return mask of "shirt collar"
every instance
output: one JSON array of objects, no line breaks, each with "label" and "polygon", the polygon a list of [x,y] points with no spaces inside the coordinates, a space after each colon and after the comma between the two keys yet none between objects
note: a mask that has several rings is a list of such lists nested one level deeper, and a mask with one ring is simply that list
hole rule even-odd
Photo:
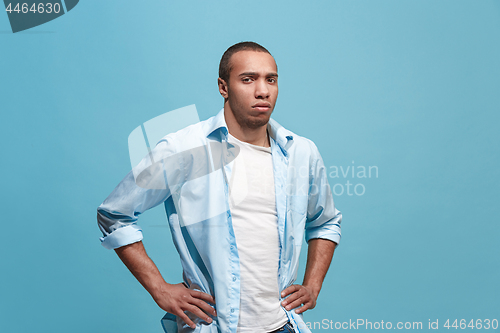
[{"label": "shirt collar", "polygon": [[[273,138],[283,151],[285,155],[287,155],[287,151],[293,143],[293,138],[294,134],[286,129],[275,121],[274,119],[270,118],[268,122],[267,127],[270,137]],[[207,137],[213,133],[217,130],[219,130],[223,132],[225,136],[227,136],[228,130],[224,115],[224,109],[222,109],[208,122],[206,127],[205,134]]]}]

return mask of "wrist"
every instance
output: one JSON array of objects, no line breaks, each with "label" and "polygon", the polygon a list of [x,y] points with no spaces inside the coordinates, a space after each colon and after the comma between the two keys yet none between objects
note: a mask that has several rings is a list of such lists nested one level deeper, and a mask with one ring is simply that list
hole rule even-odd
[{"label": "wrist", "polygon": [[155,301],[160,298],[163,298],[165,293],[168,292],[170,286],[172,286],[162,279],[162,280],[157,282],[157,283],[152,284],[148,291],[151,295]]},{"label": "wrist", "polygon": [[310,291],[310,292],[316,300],[319,294],[321,289],[321,285],[316,284],[312,284],[304,283],[303,286]]}]

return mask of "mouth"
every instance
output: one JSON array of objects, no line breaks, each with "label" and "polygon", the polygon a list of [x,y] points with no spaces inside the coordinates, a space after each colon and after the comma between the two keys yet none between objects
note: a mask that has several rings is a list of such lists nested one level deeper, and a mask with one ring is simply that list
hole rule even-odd
[{"label": "mouth", "polygon": [[271,106],[270,103],[258,103],[254,105],[253,104],[252,108],[258,111],[265,112],[271,110]]}]

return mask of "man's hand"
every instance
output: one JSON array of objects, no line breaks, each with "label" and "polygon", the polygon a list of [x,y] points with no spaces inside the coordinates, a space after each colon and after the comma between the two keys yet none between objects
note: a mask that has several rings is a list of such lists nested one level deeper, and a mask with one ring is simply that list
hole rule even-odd
[{"label": "man's hand", "polygon": [[207,302],[215,304],[215,300],[211,295],[185,287],[183,283],[177,284],[169,284],[164,280],[155,264],[146,253],[142,241],[114,249],[120,258],[132,273],[150,294],[158,305],[164,310],[178,316],[192,328],[196,327],[193,321],[188,317],[184,311],[188,311],[206,322],[211,323],[212,319],[207,315],[216,315],[216,311]]},{"label": "man's hand", "polygon": [[165,285],[152,295],[153,298],[160,308],[179,317],[192,328],[194,329],[196,326],[192,320],[188,317],[184,311],[188,311],[206,322],[211,323],[212,319],[209,315],[216,316],[216,311],[207,302],[215,304],[215,300],[211,295],[199,291],[186,288],[183,283],[175,284],[165,284]]},{"label": "man's hand", "polygon": [[294,311],[298,314],[301,313],[309,309],[313,309],[316,305],[316,301],[318,295],[313,293],[312,288],[302,285],[292,285],[282,291],[281,295],[284,297],[291,295],[281,302],[282,306],[289,310],[302,306]]},{"label": "man's hand", "polygon": [[330,265],[336,245],[334,242],[324,239],[311,239],[308,244],[308,254],[303,285],[292,285],[282,291],[281,297],[291,296],[282,301],[282,305],[286,310],[290,310],[302,305],[302,306],[294,311],[298,314],[310,309],[313,309],[316,305],[316,301],[322,286],[323,281]]}]

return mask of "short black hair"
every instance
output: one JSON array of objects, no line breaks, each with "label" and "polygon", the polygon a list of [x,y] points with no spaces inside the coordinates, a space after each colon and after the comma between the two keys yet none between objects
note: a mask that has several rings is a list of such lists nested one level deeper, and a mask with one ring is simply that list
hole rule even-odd
[{"label": "short black hair", "polygon": [[264,47],[257,43],[249,41],[240,42],[229,47],[224,53],[221,59],[219,67],[219,78],[223,79],[227,84],[229,79],[229,78],[232,67],[230,63],[230,59],[232,55],[240,51],[247,51],[247,50],[260,52],[264,52],[269,54],[272,56],[270,52]]}]

